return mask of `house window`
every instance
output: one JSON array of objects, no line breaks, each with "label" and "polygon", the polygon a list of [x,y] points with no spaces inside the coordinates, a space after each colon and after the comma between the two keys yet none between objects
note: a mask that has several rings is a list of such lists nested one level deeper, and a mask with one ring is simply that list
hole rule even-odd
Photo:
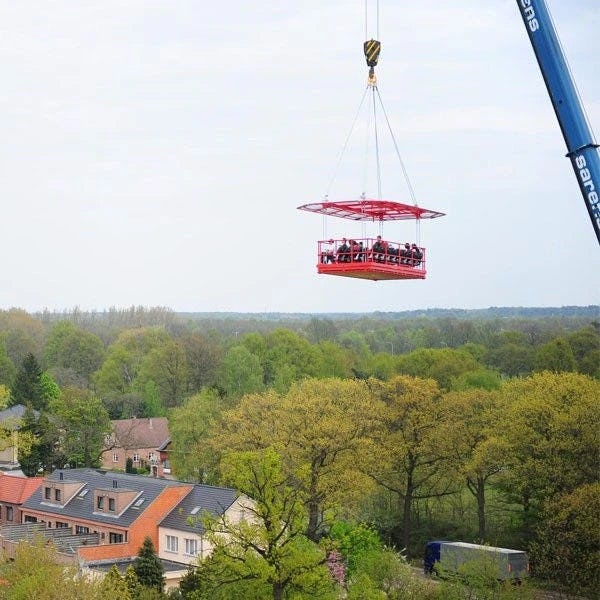
[{"label": "house window", "polygon": [[55,501],[57,502],[61,502],[61,490],[59,489],[55,489]]},{"label": "house window", "polygon": [[110,532],[109,535],[109,543],[113,544],[116,543],[122,543],[123,541],[123,535],[122,533],[118,533]]},{"label": "house window", "polygon": [[6,520],[9,521],[13,521],[13,507],[9,506],[7,506],[6,509]]},{"label": "house window", "polygon": [[69,526],[69,524],[65,522],[56,521],[56,528],[68,528]]},{"label": "house window", "polygon": [[169,552],[178,552],[178,537],[174,536],[167,535],[166,538],[166,550]]},{"label": "house window", "polygon": [[117,453],[113,453],[113,462],[117,463],[119,462],[119,458]]},{"label": "house window", "polygon": [[157,460],[156,455],[154,452],[150,452],[148,456],[150,462],[156,462]]},{"label": "house window", "polygon": [[133,455],[133,462],[135,463],[139,463],[140,461],[140,455],[136,453],[136,454]]},{"label": "house window", "polygon": [[103,510],[104,506],[104,496],[98,496],[97,499],[97,507],[99,510]]},{"label": "house window", "polygon": [[115,511],[115,499],[113,498],[109,498],[109,511]]},{"label": "house window", "polygon": [[49,487],[45,487],[44,494],[45,499],[47,500],[51,500],[51,488]]},{"label": "house window", "polygon": [[190,539],[186,538],[185,541],[185,553],[186,555],[195,556],[197,555],[197,540],[195,539]]},{"label": "house window", "polygon": [[[36,517],[27,515],[27,516],[24,517],[24,523],[35,523],[37,522],[37,518]],[[12,518],[11,519],[12,521]]]},{"label": "house window", "polygon": [[80,525],[76,525],[76,534],[88,534],[89,532],[89,527],[82,526]]}]

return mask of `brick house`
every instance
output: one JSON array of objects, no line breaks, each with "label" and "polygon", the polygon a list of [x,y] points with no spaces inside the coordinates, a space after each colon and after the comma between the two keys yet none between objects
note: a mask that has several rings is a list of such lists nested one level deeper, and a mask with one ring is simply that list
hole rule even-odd
[{"label": "brick house", "polygon": [[22,526],[0,527],[0,545],[7,550],[22,540],[31,539],[33,528],[37,534],[41,532],[53,543],[65,561],[80,565],[93,572],[106,571],[110,565],[116,564],[124,569],[134,559],[146,536],[150,537],[165,568],[167,588],[176,585],[186,571],[186,565],[200,556],[207,556],[211,549],[202,536],[203,532],[200,523],[188,523],[187,519],[204,511],[219,515],[225,513],[232,519],[243,518],[244,510],[236,491],[228,488],[184,483],[179,481],[85,468],[58,470],[46,478],[39,478],[38,488],[22,503],[20,515]]},{"label": "brick house", "polygon": [[125,471],[128,457],[132,462],[132,466],[137,469],[147,468],[153,477],[170,477],[171,470],[168,455],[170,440],[167,418],[163,417],[153,417],[151,418],[136,418],[112,421],[112,432],[107,438],[106,445],[108,449],[104,451],[101,457],[101,465],[103,469]]},{"label": "brick house", "polygon": [[0,526],[14,524],[22,523],[21,506],[43,483],[43,478],[32,478],[7,474],[0,471]]}]

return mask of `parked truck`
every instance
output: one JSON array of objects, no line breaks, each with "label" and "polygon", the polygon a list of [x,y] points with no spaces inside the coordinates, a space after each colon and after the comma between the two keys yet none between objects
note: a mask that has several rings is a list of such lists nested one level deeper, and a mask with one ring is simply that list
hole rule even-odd
[{"label": "parked truck", "polygon": [[459,568],[467,563],[480,563],[490,568],[497,569],[497,579],[503,580],[512,579],[519,581],[528,575],[529,566],[527,553],[523,551],[461,542],[439,541],[429,541],[427,545],[424,560],[424,571],[429,574],[445,572],[459,573]]}]

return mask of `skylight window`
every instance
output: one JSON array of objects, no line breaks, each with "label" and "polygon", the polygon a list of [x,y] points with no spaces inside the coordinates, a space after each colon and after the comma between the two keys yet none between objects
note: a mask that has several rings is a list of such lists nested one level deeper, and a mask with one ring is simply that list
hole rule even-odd
[{"label": "skylight window", "polygon": [[195,515],[199,512],[201,508],[200,506],[197,506],[193,508],[190,513],[191,515]]},{"label": "skylight window", "polygon": [[145,502],[145,498],[143,497],[141,498],[140,498],[134,503],[134,507],[138,508]]},{"label": "skylight window", "polygon": [[78,494],[78,498],[83,498],[88,494],[89,490],[90,489],[84,489]]}]

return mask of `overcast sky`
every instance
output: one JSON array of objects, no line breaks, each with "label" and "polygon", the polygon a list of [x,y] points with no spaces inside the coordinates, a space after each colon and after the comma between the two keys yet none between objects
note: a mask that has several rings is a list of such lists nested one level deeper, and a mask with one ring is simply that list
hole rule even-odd
[{"label": "overcast sky", "polygon": [[[338,170],[336,164],[366,85],[364,2],[358,0],[248,1],[202,2],[191,0],[0,1],[0,128],[3,140],[0,150],[1,235],[0,308],[49,309],[166,306],[178,311],[305,312],[369,312],[441,307],[538,306],[586,305],[600,302],[600,251],[515,0],[437,0],[433,2],[379,0],[382,52],[378,68],[379,90],[419,205],[448,214],[422,224],[420,241],[428,250],[427,281],[375,282],[316,275],[316,241],[323,236],[361,235],[363,230],[346,221],[296,210],[296,206],[324,199],[356,199],[364,190],[370,198],[377,195],[375,173],[365,167],[366,139],[353,136]],[[593,127],[600,128],[600,3],[596,0],[547,0]],[[385,131],[382,127],[382,197],[410,203],[395,154],[384,149]],[[384,225],[384,238],[411,242],[418,235],[412,222],[391,222]],[[376,36],[373,9],[367,36]]]}]

